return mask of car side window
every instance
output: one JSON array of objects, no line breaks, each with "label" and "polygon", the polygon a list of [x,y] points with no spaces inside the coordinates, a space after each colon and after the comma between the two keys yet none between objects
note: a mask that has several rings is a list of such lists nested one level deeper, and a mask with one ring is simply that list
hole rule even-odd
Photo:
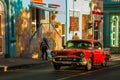
[{"label": "car side window", "polygon": [[74,47],[74,43],[70,43],[70,41],[67,46],[67,48],[73,48]]},{"label": "car side window", "polygon": [[83,42],[81,43],[80,43],[77,45],[79,49],[80,48],[91,48],[92,46],[92,44],[88,42]]},{"label": "car side window", "polygon": [[99,42],[95,42],[94,44],[94,48],[97,49],[101,49],[102,47],[102,46]]},{"label": "car side window", "polygon": [[82,46],[82,44],[80,42],[78,45],[78,48],[81,48]]}]

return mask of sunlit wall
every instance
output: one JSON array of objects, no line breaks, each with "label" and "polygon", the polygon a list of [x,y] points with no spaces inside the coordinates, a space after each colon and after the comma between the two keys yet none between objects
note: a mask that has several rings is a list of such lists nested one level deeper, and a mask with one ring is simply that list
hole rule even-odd
[{"label": "sunlit wall", "polygon": [[[80,38],[81,40],[82,38],[82,24],[83,26],[82,21],[82,16],[85,15],[90,15],[90,6],[89,5],[90,1],[88,0],[75,0],[77,1],[73,0],[66,0],[68,1],[67,6],[68,4],[68,8],[67,12],[68,10],[67,15],[68,16],[67,19],[68,17],[67,22],[68,20],[67,29],[67,40],[73,39],[72,38],[72,36],[76,33],[78,33],[78,35]],[[71,16],[77,17],[79,21],[78,22],[78,27],[77,25],[78,29],[74,31],[70,31],[70,16],[73,17]]]}]

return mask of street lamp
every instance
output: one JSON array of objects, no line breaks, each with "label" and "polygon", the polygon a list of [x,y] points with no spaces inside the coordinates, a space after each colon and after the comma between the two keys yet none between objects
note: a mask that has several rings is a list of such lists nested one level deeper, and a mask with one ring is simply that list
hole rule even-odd
[{"label": "street lamp", "polygon": [[[76,2],[76,0],[73,0],[73,20],[74,18],[74,2]],[[73,30],[73,34],[74,36],[74,32]]]},{"label": "street lamp", "polygon": [[73,18],[74,16],[74,2],[76,2],[76,0],[73,0]]}]

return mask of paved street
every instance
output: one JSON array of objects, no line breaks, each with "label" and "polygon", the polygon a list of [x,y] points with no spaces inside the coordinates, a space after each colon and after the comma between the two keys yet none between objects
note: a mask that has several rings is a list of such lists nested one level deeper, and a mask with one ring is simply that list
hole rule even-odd
[{"label": "paved street", "polygon": [[120,72],[120,67],[119,69],[120,65],[120,60],[118,64],[118,62],[116,62],[117,66],[112,64],[114,62],[110,62],[110,66],[108,67],[95,66],[92,71],[87,71],[83,69],[85,68],[79,68],[75,69],[71,67],[64,67],[60,70],[57,70],[59,71],[53,69],[52,65],[40,66],[36,66],[29,68],[23,69],[11,70],[7,72],[0,72],[1,75],[0,76],[1,80],[34,80],[32,79],[37,80],[41,80],[39,79],[46,80],[120,80],[118,73]]},{"label": "paved street", "polygon": [[[1,58],[0,63],[1,66],[7,66],[8,66],[8,70],[14,68],[19,67],[17,68],[24,66],[33,65],[37,65],[35,64],[39,65],[43,65],[47,63],[48,64],[52,62],[48,61],[42,61],[41,59],[37,59],[25,58]],[[120,54],[112,54],[111,57],[111,61],[113,61],[120,60]],[[4,68],[0,67],[0,69],[2,69]],[[114,62],[114,64],[115,64],[115,63]]]},{"label": "paved street", "polygon": [[120,73],[120,58],[119,54],[114,54],[116,55],[112,55],[111,61],[109,62],[109,66],[105,67],[102,67],[98,65],[93,67],[94,68],[90,71],[86,71],[82,66],[82,68],[78,68],[74,69],[73,67],[62,67],[62,69],[60,70],[54,70],[52,65],[51,63],[49,64],[45,64],[33,65],[25,67],[14,69],[9,70],[6,72],[1,71],[0,74],[1,74],[0,76],[0,80],[34,80],[32,79],[37,80],[41,80],[39,79],[48,80],[120,80],[118,73]]}]

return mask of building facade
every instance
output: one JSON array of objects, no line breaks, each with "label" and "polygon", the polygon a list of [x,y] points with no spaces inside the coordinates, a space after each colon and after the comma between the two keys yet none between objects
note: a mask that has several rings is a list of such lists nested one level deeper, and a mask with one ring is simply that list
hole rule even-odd
[{"label": "building facade", "polygon": [[67,20],[66,28],[67,26],[66,31],[66,40],[68,40],[72,39],[72,36],[76,33],[77,33],[80,39],[88,39],[90,35],[88,27],[88,25],[90,18],[89,20],[90,16],[90,4],[89,6],[90,2],[89,0],[66,0],[66,14],[67,12],[66,17],[66,22]]},{"label": "building facade", "polygon": [[[72,37],[76,32],[81,39],[96,39],[100,41],[104,44],[104,47],[109,47],[114,51],[115,51],[119,52],[120,46],[120,17],[119,13],[120,1],[118,0],[105,0],[103,5],[103,1],[101,0],[100,1],[92,0],[92,2],[89,0],[50,0],[0,0],[0,55],[4,55],[6,57],[18,57],[26,55],[31,56],[35,53],[39,53],[39,44],[42,40],[42,38],[47,38],[50,45],[51,49],[61,49],[62,45],[64,45],[65,41],[72,39]],[[104,12],[104,17],[103,14],[103,10]],[[103,22],[104,20],[104,24],[103,26]]]},{"label": "building facade", "polygon": [[76,32],[80,38],[81,39],[92,39],[99,40],[102,44],[103,42],[103,1],[101,0],[65,0],[67,1],[66,4],[67,2],[66,6],[67,4],[66,10],[67,8],[66,12],[67,12],[66,16],[67,14],[66,18],[67,23],[66,28],[67,26],[66,33],[66,40],[68,40],[72,39],[72,37]]},{"label": "building facade", "polygon": [[[57,19],[57,14],[59,14],[59,13],[63,15],[64,18],[65,14],[63,13],[65,9],[66,8],[60,5],[64,5],[65,7],[65,4],[60,3],[56,1],[55,0],[52,4],[49,0],[0,0],[0,55],[2,55],[6,57],[6,58],[13,57],[30,56],[31,58],[34,53],[39,53],[40,47],[39,49],[39,45],[43,38],[46,38],[48,41],[50,45],[51,49],[59,49],[63,46],[57,42],[63,43],[62,42],[62,35],[64,35],[64,28],[65,20],[62,21],[62,20]],[[58,8],[63,7],[63,11],[58,11],[57,8],[60,9]],[[60,16],[61,18],[61,15]]]},{"label": "building facade", "polygon": [[14,26],[15,28],[14,23],[14,19],[15,19],[13,7],[12,4],[10,7],[9,5],[13,3],[8,0],[1,0],[0,3],[0,54],[5,56],[6,57],[12,56],[15,57],[16,55],[15,54],[16,50],[15,43],[16,39],[15,38],[15,33]]},{"label": "building facade", "polygon": [[120,51],[120,0],[105,0],[104,3],[104,46],[107,47],[111,48],[111,52],[114,53],[119,53]]}]

